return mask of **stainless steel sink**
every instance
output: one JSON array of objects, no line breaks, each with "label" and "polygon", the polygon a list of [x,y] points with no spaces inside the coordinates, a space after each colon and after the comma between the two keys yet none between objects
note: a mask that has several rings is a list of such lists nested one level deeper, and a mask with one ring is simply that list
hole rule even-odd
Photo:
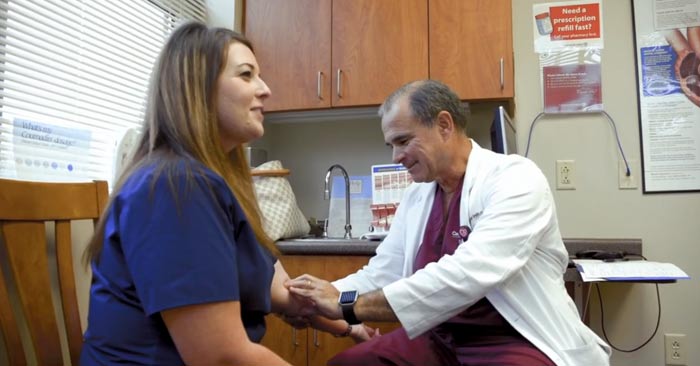
[{"label": "stainless steel sink", "polygon": [[296,255],[366,255],[370,256],[374,255],[379,242],[362,239],[329,238],[319,237],[309,237],[307,238],[285,239],[276,242],[277,246],[283,254]]},{"label": "stainless steel sink", "polygon": [[283,239],[282,241],[286,242],[303,243],[330,243],[328,244],[337,243],[364,243],[370,241],[366,239],[351,238],[351,239],[342,238],[314,237],[310,237],[307,238]]}]

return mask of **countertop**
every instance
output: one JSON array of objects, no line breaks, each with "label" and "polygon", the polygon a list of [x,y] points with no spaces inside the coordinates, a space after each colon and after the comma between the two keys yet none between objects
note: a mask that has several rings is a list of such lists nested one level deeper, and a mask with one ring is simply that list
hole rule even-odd
[{"label": "countertop", "polygon": [[[282,253],[286,255],[364,255],[373,256],[380,241],[374,241],[354,239],[330,238],[326,239],[318,238],[312,239],[301,239],[283,240],[276,242],[277,246]],[[641,239],[612,239],[590,238],[564,238],[563,241],[568,252],[572,255],[578,251],[595,249],[624,252],[628,254],[638,255],[642,255],[642,244]]]},{"label": "countertop", "polygon": [[[316,238],[311,240],[305,239],[281,240],[276,243],[281,253],[285,255],[340,255],[373,256],[380,241],[376,241],[334,238],[328,239]],[[623,252],[629,255],[642,255],[642,244],[641,239],[621,239],[599,238],[564,238],[563,240],[568,253],[572,256],[577,252],[583,250],[604,250],[612,252]],[[580,278],[577,271],[570,267],[565,275],[565,281],[574,281]]]}]

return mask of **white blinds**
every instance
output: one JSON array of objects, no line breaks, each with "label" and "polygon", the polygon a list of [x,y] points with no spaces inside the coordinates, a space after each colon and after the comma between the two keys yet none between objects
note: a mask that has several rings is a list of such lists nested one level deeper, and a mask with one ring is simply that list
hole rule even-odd
[{"label": "white blinds", "polygon": [[0,176],[18,179],[60,181],[99,179],[112,180],[116,142],[124,131],[141,126],[150,71],[159,51],[172,30],[182,19],[196,19],[206,22],[205,0],[0,0]]}]

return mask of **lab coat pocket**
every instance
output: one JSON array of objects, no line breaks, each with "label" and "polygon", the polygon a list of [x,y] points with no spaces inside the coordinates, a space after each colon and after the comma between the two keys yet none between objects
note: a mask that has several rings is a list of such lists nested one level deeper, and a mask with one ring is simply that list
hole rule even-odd
[{"label": "lab coat pocket", "polygon": [[591,340],[586,344],[580,347],[568,349],[563,349],[562,351],[566,358],[566,366],[609,366],[610,364],[609,357],[604,349],[595,340]]}]

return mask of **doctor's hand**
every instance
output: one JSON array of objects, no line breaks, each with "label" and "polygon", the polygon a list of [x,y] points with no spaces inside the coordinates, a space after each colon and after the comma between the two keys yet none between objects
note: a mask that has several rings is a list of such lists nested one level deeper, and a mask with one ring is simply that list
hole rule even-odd
[{"label": "doctor's hand", "polygon": [[311,305],[303,307],[300,311],[300,315],[310,316],[316,314],[322,315],[330,319],[342,319],[342,313],[338,302],[339,292],[330,282],[305,274],[294,279],[286,281],[285,284],[291,294],[302,297],[310,301]]}]

